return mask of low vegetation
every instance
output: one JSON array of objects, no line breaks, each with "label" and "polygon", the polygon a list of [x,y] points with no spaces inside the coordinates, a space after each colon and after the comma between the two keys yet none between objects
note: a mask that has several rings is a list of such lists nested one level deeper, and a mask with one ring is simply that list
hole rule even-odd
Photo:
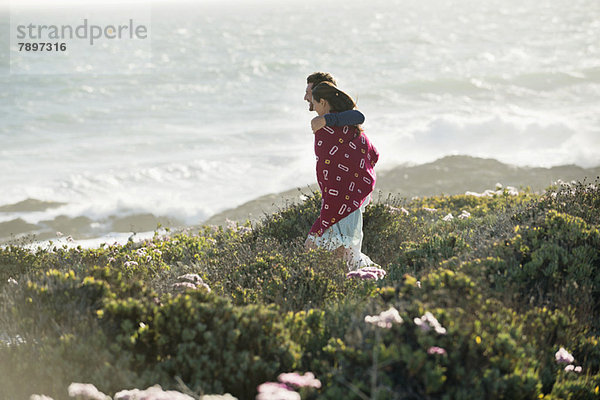
[{"label": "low vegetation", "polygon": [[542,195],[501,190],[489,196],[460,195],[412,199],[378,199],[365,213],[363,250],[388,273],[382,280],[361,280],[346,277],[346,266],[323,250],[304,251],[303,241],[318,213],[320,202],[318,194],[265,218],[258,226],[205,227],[199,232],[167,232],[145,241],[87,249],[69,247],[63,241],[33,250],[17,244],[0,248],[0,399],[26,399],[33,393],[68,399],[67,388],[71,382],[89,382],[110,396],[125,388],[145,388],[159,383],[165,389],[183,390],[199,399],[204,394],[230,393],[240,399],[254,399],[258,386],[290,371],[311,372],[321,381],[318,388],[300,391],[305,399],[600,399],[600,185],[581,182],[551,187]]}]

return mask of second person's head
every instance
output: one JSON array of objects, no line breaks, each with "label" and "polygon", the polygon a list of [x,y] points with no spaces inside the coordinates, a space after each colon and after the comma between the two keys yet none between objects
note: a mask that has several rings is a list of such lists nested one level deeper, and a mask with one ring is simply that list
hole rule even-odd
[{"label": "second person's head", "polygon": [[321,116],[328,113],[335,112],[339,112],[351,110],[356,107],[355,103],[351,97],[329,82],[322,82],[312,88],[312,102],[314,110]]}]

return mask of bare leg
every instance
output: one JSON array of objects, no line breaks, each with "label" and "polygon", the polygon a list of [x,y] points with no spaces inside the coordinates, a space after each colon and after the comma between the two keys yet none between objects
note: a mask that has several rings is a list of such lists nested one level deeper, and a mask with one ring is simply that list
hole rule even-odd
[{"label": "bare leg", "polygon": [[333,251],[335,257],[344,261],[348,264],[352,260],[351,253],[350,249],[347,248],[343,246],[341,246],[334,250]]},{"label": "bare leg", "polygon": [[317,247],[317,246],[314,241],[313,237],[309,235],[306,240],[304,245],[306,250],[316,249]]}]

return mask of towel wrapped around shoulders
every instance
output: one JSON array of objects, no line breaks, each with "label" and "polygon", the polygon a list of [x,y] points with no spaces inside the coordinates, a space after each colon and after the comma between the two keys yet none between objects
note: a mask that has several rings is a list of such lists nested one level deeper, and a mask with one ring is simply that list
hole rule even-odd
[{"label": "towel wrapped around shoulders", "polygon": [[373,191],[376,179],[374,167],[379,158],[379,153],[369,140],[365,134],[356,127],[347,125],[342,127],[332,127],[326,126],[315,132],[316,175],[322,196],[322,203],[319,217],[312,226],[309,234],[320,236],[330,227],[361,207],[363,203]]}]

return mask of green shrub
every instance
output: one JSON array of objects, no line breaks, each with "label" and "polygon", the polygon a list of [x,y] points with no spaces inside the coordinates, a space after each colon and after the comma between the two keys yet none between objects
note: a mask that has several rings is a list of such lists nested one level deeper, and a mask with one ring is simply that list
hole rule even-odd
[{"label": "green shrub", "polygon": [[325,302],[338,299],[345,296],[364,296],[369,294],[369,290],[363,291],[357,289],[366,287],[357,281],[346,279],[346,267],[344,263],[334,259],[330,253],[321,250],[284,255],[273,252],[260,253],[247,263],[241,264],[228,269],[228,275],[221,281],[215,281],[209,272],[206,277],[214,289],[226,296],[230,296],[236,304],[250,304],[254,303],[277,304],[284,310],[300,310],[323,306]]},{"label": "green shrub", "polygon": [[313,224],[319,216],[321,205],[321,194],[318,192],[314,192],[301,203],[297,204],[293,204],[282,210],[271,215],[266,216],[254,233],[255,236],[268,237],[274,238],[281,243],[287,243],[301,240],[303,243]]},{"label": "green shrub", "polygon": [[[409,276],[406,284],[397,292],[399,296],[383,307],[393,305],[400,310],[404,322],[388,330],[368,325],[358,319],[350,326],[344,338],[331,338],[326,350],[331,360],[335,360],[331,366],[332,376],[323,392],[323,398],[334,398],[346,389],[348,398],[362,398],[356,391],[372,398],[453,398],[470,399],[493,398],[530,399],[540,394],[541,386],[536,370],[538,363],[535,356],[535,349],[523,338],[522,323],[517,314],[496,301],[482,299],[479,288],[466,275],[449,271],[439,271],[423,277],[419,288]],[[422,316],[426,310],[431,311],[448,331],[444,336],[433,331],[423,332],[413,323],[413,319]],[[446,355],[427,354],[432,345],[446,349]],[[375,362],[377,366],[375,379],[373,367]],[[371,384],[373,378],[377,385]]]},{"label": "green shrub", "polygon": [[79,327],[69,329],[64,326],[56,326],[57,331],[35,339],[27,338],[25,342],[8,346],[0,342],[0,398],[8,400],[28,399],[31,394],[45,394],[56,400],[70,399],[67,394],[67,388],[71,382],[92,382],[104,392],[114,391],[127,387],[137,386],[141,383],[135,371],[130,369],[126,354],[114,353],[109,349],[112,339],[105,336],[94,319],[81,317]]},{"label": "green shrub", "polygon": [[[560,213],[568,214],[582,219],[589,225],[596,226],[600,225],[600,195],[600,177],[597,177],[593,184],[585,182],[562,183],[550,189],[540,200],[534,207],[543,211],[554,210]],[[528,215],[535,214],[535,211],[531,210]]]},{"label": "green shrub", "polygon": [[193,291],[164,300],[164,304],[149,306],[135,300],[125,301],[113,300],[107,304],[101,319],[113,328],[118,327],[116,335],[119,351],[129,351],[132,355],[130,368],[138,372],[146,384],[160,383],[164,386],[172,386],[174,377],[179,376],[184,383],[197,392],[212,393],[229,392],[241,398],[250,398],[255,395],[256,387],[270,378],[279,371],[292,370],[298,358],[297,345],[291,341],[278,310],[257,305],[237,307],[227,300],[201,290]]},{"label": "green shrub", "polygon": [[[177,388],[176,377],[198,394],[230,392],[241,398],[254,398],[257,384],[275,380],[281,372],[314,371],[324,387],[308,398],[341,399],[469,399],[598,398],[600,351],[598,343],[600,281],[599,186],[569,183],[540,196],[502,194],[490,197],[442,196],[418,199],[389,199],[369,205],[364,215],[364,252],[386,269],[387,277],[377,282],[346,279],[346,267],[326,251],[304,251],[303,242],[320,209],[319,193],[271,216],[252,230],[249,226],[205,227],[197,233],[167,233],[142,242],[85,249],[56,245],[30,250],[15,245],[0,250],[0,343],[0,398],[25,399],[33,391],[64,399],[70,381],[92,382],[107,394],[128,387],[160,384],[166,388]],[[386,330],[366,323],[364,317],[386,310],[393,305],[405,321]],[[171,286],[183,273],[198,273],[213,291],[190,290],[181,294]],[[429,310],[445,328],[447,333],[423,332],[413,321]],[[560,346],[570,350],[582,372],[568,372],[554,358]],[[465,210],[472,215],[465,219],[442,220],[450,212],[456,217]],[[428,353],[433,346],[445,349],[445,354]],[[8,277],[17,278],[19,285],[7,284]]]},{"label": "green shrub", "polygon": [[508,281],[513,292],[519,293],[521,304],[533,304],[565,309],[571,306],[576,308],[578,318],[582,321],[588,318],[596,330],[600,328],[599,321],[595,316],[600,315],[600,234],[597,228],[590,226],[580,218],[550,210],[541,221],[530,226],[519,226],[517,234],[500,252],[500,257],[506,260],[504,276]]},{"label": "green shrub", "polygon": [[552,399],[571,400],[597,400],[600,395],[598,390],[600,383],[600,375],[596,375],[591,377],[586,375],[580,376],[578,373],[561,371],[561,378],[554,386],[550,395],[544,398]]}]

